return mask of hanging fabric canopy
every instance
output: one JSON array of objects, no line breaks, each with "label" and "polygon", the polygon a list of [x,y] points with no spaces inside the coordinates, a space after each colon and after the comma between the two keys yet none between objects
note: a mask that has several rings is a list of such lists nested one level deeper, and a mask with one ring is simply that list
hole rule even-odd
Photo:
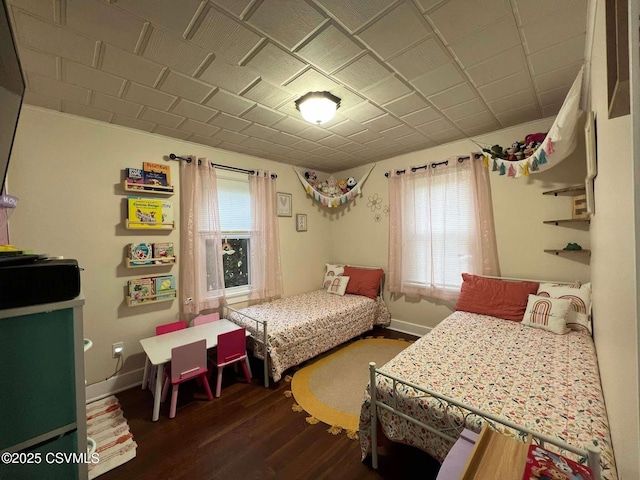
[{"label": "hanging fabric canopy", "polygon": [[327,194],[320,191],[306,179],[304,175],[294,168],[294,169],[304,188],[307,194],[311,196],[317,202],[326,207],[332,208],[347,204],[361,194],[361,188],[364,183],[375,166],[375,163],[358,181],[356,178],[356,184],[348,191],[339,190],[339,193]]},{"label": "hanging fabric canopy", "polygon": [[575,149],[577,142],[577,125],[582,113],[580,106],[584,65],[580,70],[559,111],[552,125],[541,144],[528,156],[524,159],[508,160],[492,154],[486,145],[473,141],[485,151],[484,165],[500,175],[516,178],[544,171],[553,167],[570,155]]}]

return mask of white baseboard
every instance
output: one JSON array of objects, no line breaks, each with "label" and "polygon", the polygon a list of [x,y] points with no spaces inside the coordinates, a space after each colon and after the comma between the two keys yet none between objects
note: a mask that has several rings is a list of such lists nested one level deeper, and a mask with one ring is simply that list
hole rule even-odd
[{"label": "white baseboard", "polygon": [[86,387],[86,402],[89,403],[137,386],[141,386],[143,376],[144,368],[142,368],[121,374],[107,380],[90,385]]},{"label": "white baseboard", "polygon": [[391,323],[389,328],[396,331],[413,335],[418,336],[422,336],[430,332],[432,328],[407,322],[401,321],[402,320],[391,319]]}]

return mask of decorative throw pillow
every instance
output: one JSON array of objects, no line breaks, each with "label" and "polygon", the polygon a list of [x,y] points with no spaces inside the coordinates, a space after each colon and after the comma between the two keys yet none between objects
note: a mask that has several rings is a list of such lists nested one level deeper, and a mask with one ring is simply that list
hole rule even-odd
[{"label": "decorative throw pillow", "polygon": [[349,281],[351,277],[345,276],[335,276],[327,288],[327,292],[330,293],[340,295],[344,295]]},{"label": "decorative throw pillow", "polygon": [[557,334],[567,334],[569,330],[566,326],[566,317],[568,312],[571,307],[571,300],[540,296],[531,294],[528,298],[528,301],[522,324],[550,331]]},{"label": "decorative throw pillow", "polygon": [[331,264],[326,264],[326,268],[325,275],[323,283],[323,288],[327,289],[329,285],[334,277],[343,275],[344,271],[344,266]]},{"label": "decorative throw pillow", "polygon": [[381,269],[371,269],[346,266],[344,268],[344,275],[350,277],[350,281],[348,283],[346,293],[366,296],[375,300],[379,294],[380,284],[384,271]]},{"label": "decorative throw pillow", "polygon": [[571,304],[567,317],[567,327],[573,330],[592,332],[591,315],[591,284],[588,283],[578,286],[548,283],[541,283],[538,290],[537,295],[541,296],[564,299],[570,300]]},{"label": "decorative throw pillow", "polygon": [[521,321],[525,311],[529,294],[536,294],[540,283],[521,281],[515,282],[489,278],[463,273],[462,275],[463,281],[459,298],[454,309],[475,313],[482,314],[513,321]]}]

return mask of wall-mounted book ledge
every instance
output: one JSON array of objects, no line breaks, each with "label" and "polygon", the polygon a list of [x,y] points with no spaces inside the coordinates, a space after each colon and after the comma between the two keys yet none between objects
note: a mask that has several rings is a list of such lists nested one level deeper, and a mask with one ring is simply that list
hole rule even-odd
[{"label": "wall-mounted book ledge", "polygon": [[125,191],[130,192],[135,192],[140,193],[140,192],[157,194],[161,195],[165,195],[169,196],[174,194],[174,186],[170,185],[169,186],[150,184],[132,183],[125,180],[123,183],[123,187]]},{"label": "wall-mounted book ledge", "polygon": [[127,296],[126,299],[127,306],[133,307],[138,306],[148,305],[156,303],[175,300],[177,296],[177,290],[166,290],[159,294],[154,294],[146,296],[135,297]]},{"label": "wall-mounted book ledge", "polygon": [[129,268],[154,267],[168,266],[175,265],[178,257],[170,257],[150,258],[143,260],[134,260],[127,258],[126,261],[126,267]]},{"label": "wall-mounted book ledge", "polygon": [[175,230],[175,222],[147,222],[131,220],[127,219],[125,224],[127,229],[131,229],[160,230]]}]

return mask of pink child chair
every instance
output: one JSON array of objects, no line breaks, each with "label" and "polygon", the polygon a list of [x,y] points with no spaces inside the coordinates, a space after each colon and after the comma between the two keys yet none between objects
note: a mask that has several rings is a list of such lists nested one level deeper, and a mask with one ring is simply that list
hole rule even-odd
[{"label": "pink child chair", "polygon": [[[178,321],[168,324],[158,325],[155,330],[156,336],[161,335],[175,331],[186,329],[187,325],[186,321]],[[148,375],[149,388],[154,392],[154,385],[156,374],[156,367],[151,365],[147,357],[145,364],[145,374],[148,370],[149,374]],[[146,387],[143,385],[143,389]]]},{"label": "pink child chair", "polygon": [[203,324],[212,322],[217,321],[220,319],[219,313],[215,313],[199,315],[193,319],[193,326],[195,326]]},{"label": "pink child chair", "polygon": [[244,372],[245,377],[248,383],[251,383],[251,375],[247,363],[246,338],[246,332],[244,328],[240,328],[223,334],[218,334],[217,355],[217,359],[216,363],[217,369],[216,397],[220,398],[223,368],[228,365],[234,364],[240,362]]},{"label": "pink child chair", "polygon": [[169,383],[173,385],[169,418],[174,418],[176,413],[176,408],[179,384],[198,377],[204,386],[208,399],[212,400],[213,398],[207,378],[208,371],[207,366],[207,357],[206,340],[204,339],[192,343],[178,347],[173,348],[171,354],[171,375],[165,379],[162,394],[161,401],[165,400],[168,391]]}]

